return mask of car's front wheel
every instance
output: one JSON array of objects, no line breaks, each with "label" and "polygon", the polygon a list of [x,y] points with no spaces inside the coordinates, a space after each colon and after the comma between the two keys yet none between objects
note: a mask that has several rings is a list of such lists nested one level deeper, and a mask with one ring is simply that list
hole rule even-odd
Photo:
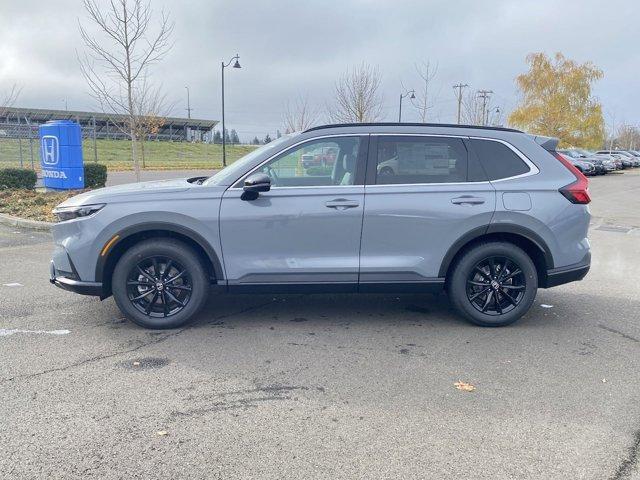
[{"label": "car's front wheel", "polygon": [[112,277],[112,291],[117,305],[126,317],[140,326],[153,329],[176,328],[185,324],[199,311],[206,301],[209,287],[206,271],[197,255],[190,247],[179,241],[172,239],[159,238],[146,240],[135,245],[127,250],[118,261]]},{"label": "car's front wheel", "polygon": [[538,281],[537,271],[531,258],[520,248],[510,243],[502,242],[489,242],[479,244],[465,252],[455,265],[448,283],[448,291],[450,299],[456,310],[473,323],[482,326],[504,326],[515,322],[529,310],[536,296]]}]

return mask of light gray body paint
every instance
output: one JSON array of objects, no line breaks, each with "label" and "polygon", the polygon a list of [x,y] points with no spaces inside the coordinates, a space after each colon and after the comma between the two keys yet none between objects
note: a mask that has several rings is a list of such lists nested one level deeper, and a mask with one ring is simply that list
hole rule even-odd
[{"label": "light gray body paint", "polygon": [[[350,126],[306,132],[282,139],[278,145],[257,153],[243,168],[214,184],[201,185],[181,180],[125,185],[92,191],[64,201],[64,206],[106,203],[105,207],[92,216],[56,224],[52,230],[56,244],[52,259],[58,269],[67,270],[71,258],[81,281],[102,282],[95,274],[101,250],[110,239],[131,227],[148,223],[180,225],[205,239],[223,266],[222,281],[232,284],[255,283],[311,283],[369,282],[417,281],[437,277],[444,256],[452,245],[470,231],[487,227],[522,227],[536,233],[548,247],[555,268],[574,264],[582,260],[589,249],[587,234],[589,219],[588,206],[570,204],[557,190],[575,180],[572,174],[528,136],[517,132],[464,128],[402,125],[398,126]],[[505,142],[529,159],[539,172],[519,178],[487,182],[453,184],[276,188],[262,194],[256,201],[244,201],[239,198],[241,190],[228,189],[247,173],[279,152],[304,140],[342,134],[450,135],[460,137],[488,138]],[[326,207],[325,202],[342,198],[358,202],[358,207],[341,210]],[[483,200],[475,204],[454,204],[451,200],[466,195]],[[530,206],[524,202],[523,193],[530,198]]]}]

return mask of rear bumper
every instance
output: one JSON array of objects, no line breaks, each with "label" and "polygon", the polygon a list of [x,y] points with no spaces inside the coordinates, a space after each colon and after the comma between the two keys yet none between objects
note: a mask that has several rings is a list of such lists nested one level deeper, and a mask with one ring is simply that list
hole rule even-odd
[{"label": "rear bumper", "polygon": [[539,285],[543,288],[548,288],[572,282],[581,280],[586,276],[589,271],[590,267],[591,254],[588,252],[583,260],[573,265],[551,269],[547,271],[546,279]]},{"label": "rear bumper", "polygon": [[103,297],[103,287],[101,282],[89,282],[78,280],[61,275],[57,275],[54,263],[51,261],[50,272],[50,282],[61,289],[84,295],[89,295]]}]

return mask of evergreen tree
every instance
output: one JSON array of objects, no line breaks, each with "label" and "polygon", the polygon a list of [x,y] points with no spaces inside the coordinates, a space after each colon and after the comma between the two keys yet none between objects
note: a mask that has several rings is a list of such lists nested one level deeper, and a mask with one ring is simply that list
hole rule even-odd
[{"label": "evergreen tree", "polygon": [[228,144],[232,143],[231,142],[231,140],[228,129],[225,129],[224,134],[225,143]]},{"label": "evergreen tree", "polygon": [[259,145],[260,143],[260,141],[257,136],[255,136],[251,143],[254,145]]},{"label": "evergreen tree", "polygon": [[216,144],[221,144],[222,142],[222,137],[220,131],[216,130],[214,133],[213,138],[213,143]]},{"label": "evergreen tree", "polygon": [[276,136],[278,137],[276,138],[281,138],[282,134],[281,134],[280,130],[277,130]]},{"label": "evergreen tree", "polygon": [[230,133],[230,143],[233,144],[239,144],[240,142],[240,141],[239,137],[235,129],[232,129]]},{"label": "evergreen tree", "polygon": [[270,143],[272,140],[268,133],[264,139],[263,143],[266,144]]}]

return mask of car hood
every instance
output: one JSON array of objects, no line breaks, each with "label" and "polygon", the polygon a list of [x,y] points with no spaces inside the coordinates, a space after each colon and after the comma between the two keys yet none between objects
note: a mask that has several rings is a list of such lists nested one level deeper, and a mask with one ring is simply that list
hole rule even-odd
[{"label": "car hood", "polygon": [[121,201],[143,199],[146,197],[155,197],[188,190],[196,185],[189,182],[187,178],[176,179],[125,184],[88,191],[70,198],[61,203],[59,207],[86,205],[100,203],[108,203],[111,201]]}]

